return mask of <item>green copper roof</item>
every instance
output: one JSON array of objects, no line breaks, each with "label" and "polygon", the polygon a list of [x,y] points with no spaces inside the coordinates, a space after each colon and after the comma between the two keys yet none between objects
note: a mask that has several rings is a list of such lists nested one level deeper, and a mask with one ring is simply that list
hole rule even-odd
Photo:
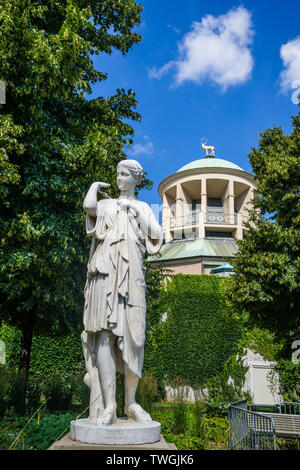
[{"label": "green copper roof", "polygon": [[200,168],[226,168],[231,169],[242,170],[243,172],[242,168],[235,164],[229,161],[223,159],[211,157],[208,157],[193,161],[185,165],[176,172],[180,172],[186,170]]},{"label": "green copper roof", "polygon": [[151,261],[162,261],[196,257],[234,257],[238,249],[237,245],[234,239],[197,239],[195,240],[174,241],[164,244],[161,248],[159,253],[148,258]]}]

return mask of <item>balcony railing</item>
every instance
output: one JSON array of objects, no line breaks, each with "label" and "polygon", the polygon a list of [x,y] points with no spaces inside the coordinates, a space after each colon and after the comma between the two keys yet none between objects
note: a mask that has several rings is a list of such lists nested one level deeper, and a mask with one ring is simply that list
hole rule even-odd
[{"label": "balcony railing", "polygon": [[205,218],[205,222],[208,224],[217,224],[228,225],[232,225],[237,223],[237,214],[225,214],[221,212],[208,212]]},{"label": "balcony railing", "polygon": [[[237,223],[237,214],[224,214],[221,212],[210,212],[205,214],[204,215],[204,223],[211,225],[233,225]],[[190,226],[194,226],[199,224],[199,218],[200,212],[196,212],[188,215],[183,216],[170,218],[170,230],[174,229],[179,228]]]},{"label": "balcony railing", "polygon": [[194,213],[184,216],[173,218],[170,219],[170,227],[171,229],[180,227],[193,226],[198,224],[199,222],[199,211],[198,213]]}]

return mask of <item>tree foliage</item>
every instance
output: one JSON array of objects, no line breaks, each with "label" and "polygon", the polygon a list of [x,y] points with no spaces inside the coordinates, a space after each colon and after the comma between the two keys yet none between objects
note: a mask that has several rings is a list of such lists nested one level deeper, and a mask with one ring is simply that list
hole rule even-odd
[{"label": "tree foliage", "polygon": [[[0,105],[0,187],[1,201],[0,224],[0,301],[1,317],[22,329],[23,333],[34,328],[47,330],[78,327],[82,313],[83,293],[88,247],[85,237],[82,203],[85,193],[93,181],[100,180],[111,183],[110,194],[113,198],[117,193],[115,175],[117,162],[126,157],[122,148],[132,143],[133,130],[128,121],[141,119],[135,109],[137,102],[133,90],[118,89],[115,95],[107,98],[86,99],[93,84],[107,78],[106,74],[95,69],[92,59],[93,54],[110,53],[116,48],[124,54],[142,37],[131,30],[139,23],[142,7],[132,0],[16,0],[12,2],[0,0],[0,78],[6,82],[6,105]],[[27,342],[30,349],[30,333]],[[142,184],[150,185],[147,180]]]},{"label": "tree foliage", "polygon": [[255,225],[249,226],[249,230],[246,238],[239,242],[239,251],[233,263],[235,270],[234,282],[229,289],[230,300],[233,308],[236,312],[245,311],[249,316],[250,323],[269,330],[274,333],[278,340],[285,340],[289,347],[291,338],[300,333],[299,328],[300,294],[300,113],[293,120],[293,129],[290,135],[285,135],[279,126],[261,133],[258,148],[253,148],[249,156],[252,167],[257,179],[258,187],[257,191],[259,196],[254,201],[255,209],[252,213],[251,218]]}]

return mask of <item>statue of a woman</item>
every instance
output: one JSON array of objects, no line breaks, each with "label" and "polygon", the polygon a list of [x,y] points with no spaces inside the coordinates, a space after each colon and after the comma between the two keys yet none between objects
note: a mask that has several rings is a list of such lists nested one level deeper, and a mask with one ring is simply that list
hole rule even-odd
[{"label": "statue of a woman", "polygon": [[135,400],[136,389],[142,372],[144,350],[146,310],[145,295],[145,269],[143,263],[145,252],[153,254],[160,249],[162,242],[162,230],[149,206],[135,198],[135,188],[142,181],[143,169],[136,160],[123,160],[117,166],[117,184],[121,194],[118,199],[97,199],[98,190],[109,185],[100,181],[92,184],[84,200],[83,207],[86,214],[86,234],[92,238],[90,257],[88,262],[84,312],[82,341],[87,371],[84,381],[91,388],[89,420],[102,425],[109,425],[116,421],[116,371],[124,373],[125,397],[125,415],[141,423],[151,423],[151,417]]}]

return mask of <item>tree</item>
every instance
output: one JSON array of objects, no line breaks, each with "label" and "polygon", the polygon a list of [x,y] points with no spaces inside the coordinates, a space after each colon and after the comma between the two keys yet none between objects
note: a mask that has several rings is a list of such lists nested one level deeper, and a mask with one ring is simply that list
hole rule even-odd
[{"label": "tree", "polygon": [[286,353],[291,354],[291,341],[299,332],[300,290],[300,132],[300,112],[293,120],[293,129],[290,135],[285,135],[280,127],[275,127],[259,134],[260,136],[258,148],[252,148],[249,158],[258,183],[258,196],[254,201],[254,209],[251,215],[251,220],[255,223],[255,227],[249,225],[249,231],[246,238],[238,243],[239,249],[237,256],[233,262],[235,273],[234,279],[228,293],[233,310],[237,312],[246,312],[249,316],[250,323],[268,329],[273,332],[278,340],[284,340],[286,344]]},{"label": "tree", "polygon": [[[133,91],[120,89],[111,97],[88,100],[85,95],[90,93],[92,84],[108,77],[95,69],[91,58],[92,54],[109,53],[115,48],[126,54],[133,45],[142,39],[131,29],[140,22],[141,6],[132,0],[17,0],[11,2],[0,0],[0,79],[5,81],[7,90],[6,105],[0,105],[0,183],[1,201],[0,224],[0,303],[1,319],[19,327],[21,331],[21,346],[19,371],[27,381],[33,332],[39,330],[78,328],[81,320],[88,245],[84,231],[83,198],[92,181],[101,180],[111,183],[110,196],[116,196],[115,169],[118,162],[125,157],[123,147],[132,143],[133,130],[127,120],[141,120],[135,109],[137,102]],[[144,185],[150,184],[146,179]]]}]

